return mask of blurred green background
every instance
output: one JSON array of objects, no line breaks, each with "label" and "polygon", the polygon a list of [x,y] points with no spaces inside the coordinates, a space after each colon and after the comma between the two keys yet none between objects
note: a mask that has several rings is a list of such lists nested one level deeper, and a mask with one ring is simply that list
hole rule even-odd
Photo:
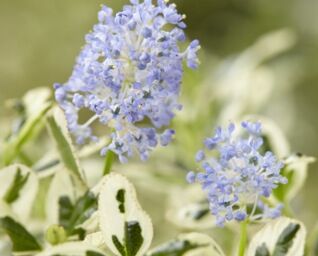
[{"label": "blurred green background", "polygon": [[[278,1],[258,0],[178,0],[176,2],[180,11],[187,14],[188,33],[189,39],[197,38],[201,41],[205,54],[205,60],[210,57],[219,62],[227,58],[238,54],[254,43],[261,35],[282,28],[290,28],[295,32],[297,39],[296,45],[290,50],[280,55],[272,63],[275,70],[275,61],[287,63],[284,70],[288,74],[282,83],[290,85],[290,89],[276,98],[275,109],[267,113],[272,118],[285,130],[293,151],[301,152],[309,155],[316,156],[318,151],[318,121],[317,117],[318,101],[318,1],[314,0],[282,0]],[[66,81],[71,72],[75,58],[84,42],[84,36],[96,21],[96,16],[101,4],[106,4],[118,11],[126,1],[120,0],[26,0],[22,1],[12,0],[0,0],[0,31],[1,35],[0,46],[0,100],[2,104],[5,99],[20,96],[30,88],[41,86],[47,86],[52,87],[52,83]],[[315,222],[318,211],[317,201],[318,187],[316,183],[318,182],[317,164],[311,166],[307,183],[303,193],[295,201],[299,209],[306,208],[300,212],[301,218],[308,224]],[[201,69],[209,70],[208,61],[203,61]],[[266,104],[271,107],[272,99]],[[277,68],[276,72],[284,72]],[[276,90],[280,90],[278,82]]]}]

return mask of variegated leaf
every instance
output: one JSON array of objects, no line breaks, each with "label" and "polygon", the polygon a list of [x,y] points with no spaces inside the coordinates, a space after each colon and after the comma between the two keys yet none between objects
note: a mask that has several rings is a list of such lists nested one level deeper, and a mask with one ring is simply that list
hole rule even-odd
[{"label": "variegated leaf", "polygon": [[63,168],[59,169],[61,170],[56,171],[50,185],[47,196],[46,205],[46,212],[47,220],[48,224],[52,225],[53,224],[57,224],[59,220],[59,199],[63,196],[67,196],[73,201],[80,196],[82,191],[77,189],[73,184],[72,179],[68,172]]},{"label": "variegated leaf", "polygon": [[183,228],[194,229],[207,229],[211,228],[215,226],[215,218],[211,214],[209,208],[208,202],[204,193],[200,187],[200,185],[195,185],[185,189],[180,188],[176,189],[171,193],[166,217],[170,221],[176,225]]},{"label": "variegated leaf", "polygon": [[225,255],[220,247],[212,238],[207,235],[199,233],[190,233],[186,234],[178,235],[177,239],[171,241],[165,244],[159,246],[150,251],[146,256],[177,256],[175,255],[182,256],[223,256]]},{"label": "variegated leaf", "polygon": [[153,235],[153,229],[150,217],[143,211],[138,202],[134,186],[123,175],[112,173],[105,177],[100,189],[99,202],[98,206],[99,210],[100,226],[101,231],[106,244],[114,254],[124,256],[143,256],[150,246]]},{"label": "variegated leaf", "polygon": [[49,114],[47,118],[48,126],[52,135],[55,141],[57,149],[59,153],[60,158],[66,168],[69,172],[74,178],[74,181],[78,184],[75,184],[85,190],[86,186],[83,175],[83,172],[79,164],[79,160],[78,159],[73,145],[72,140],[68,131],[65,116],[62,110],[56,107]]},{"label": "variegated leaf", "polygon": [[[46,249],[42,252],[34,256],[50,256],[54,255],[73,256],[79,256],[98,255],[105,256],[104,252],[98,248],[92,245],[90,245],[84,242],[70,242],[62,244],[56,246],[50,247]],[[93,252],[98,254],[92,254]]]},{"label": "variegated leaf", "polygon": [[23,165],[19,164],[15,164],[0,170],[0,198],[9,205],[12,210],[12,213],[23,223],[28,219],[30,215],[32,210],[32,206],[35,199],[38,188],[39,183],[37,175],[29,168]]},{"label": "variegated leaf", "polygon": [[306,237],[306,230],[304,225],[300,221],[292,219],[285,217],[281,217],[268,223],[254,236],[250,244],[248,249],[247,256],[303,256],[304,252]]},{"label": "variegated leaf", "polygon": [[284,202],[288,202],[296,196],[304,185],[307,176],[308,166],[309,164],[314,162],[316,158],[306,156],[301,154],[296,154],[289,157],[284,161],[285,165],[282,171],[282,175],[288,179],[288,184],[281,186],[274,190],[274,195],[279,201]]}]

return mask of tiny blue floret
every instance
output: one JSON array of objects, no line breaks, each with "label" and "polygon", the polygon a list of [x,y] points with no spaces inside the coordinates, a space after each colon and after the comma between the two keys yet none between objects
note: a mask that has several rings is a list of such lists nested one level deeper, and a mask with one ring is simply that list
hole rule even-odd
[{"label": "tiny blue floret", "polygon": [[[216,216],[216,225],[223,226],[225,222],[233,220],[242,221],[248,218],[251,220],[263,218],[274,218],[279,217],[282,205],[271,208],[260,199],[264,198],[268,198],[279,184],[283,184],[287,183],[287,179],[280,174],[283,164],[275,156],[272,152],[261,153],[261,148],[263,141],[261,134],[261,122],[249,122],[245,121],[240,124],[248,136],[243,136],[233,135],[236,128],[234,124],[231,124],[225,129],[218,127],[215,132],[214,136],[207,138],[204,143],[206,148],[205,150],[201,150],[195,155],[195,160],[200,163],[200,167],[204,171],[196,173],[190,171],[187,176],[187,182],[192,183],[197,182],[201,184],[203,190],[206,192],[210,207],[211,213]],[[210,156],[207,155],[211,152]]]},{"label": "tiny blue floret", "polygon": [[[98,14],[98,23],[93,27],[93,31],[86,35],[86,43],[79,55],[71,77],[64,85],[55,84],[55,97],[60,106],[64,110],[70,132],[75,136],[78,143],[84,143],[92,139],[96,139],[92,131],[92,124],[96,121],[112,129],[111,143],[101,151],[104,155],[109,149],[117,154],[120,160],[124,162],[136,152],[143,161],[148,158],[150,151],[159,144],[165,146],[169,144],[175,132],[170,129],[165,129],[170,123],[175,114],[181,107],[178,101],[183,73],[183,61],[191,68],[196,68],[199,63],[196,52],[200,49],[199,43],[196,39],[184,50],[180,50],[180,42],[185,41],[184,27],[185,29],[184,15],[179,14],[174,4],[169,4],[164,0],[157,0],[156,4],[149,0],[140,1],[136,0],[130,0],[131,4],[124,6],[123,10],[114,14],[112,9],[104,5]],[[79,122],[79,114],[80,110],[89,110],[92,116],[85,122]]]}]

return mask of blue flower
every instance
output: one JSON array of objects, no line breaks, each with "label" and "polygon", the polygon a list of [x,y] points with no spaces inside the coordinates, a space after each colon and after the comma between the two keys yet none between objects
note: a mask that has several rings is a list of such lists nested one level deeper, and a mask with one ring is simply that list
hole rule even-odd
[{"label": "blue flower", "polygon": [[[125,162],[132,155],[137,152],[142,160],[147,160],[150,151],[159,144],[166,146],[172,139],[175,131],[163,128],[169,125],[176,112],[182,108],[178,101],[183,73],[183,60],[191,68],[196,68],[198,64],[197,52],[200,48],[198,40],[194,40],[183,52],[180,48],[180,43],[186,39],[183,30],[186,26],[183,20],[185,16],[178,13],[174,4],[169,4],[163,0],[158,0],[156,5],[150,0],[141,1],[131,0],[131,4],[124,6],[122,11],[115,14],[108,6],[103,6],[98,15],[98,23],[93,27],[93,31],[86,35],[86,44],[79,55],[71,77],[64,85],[55,84],[55,98],[65,113],[69,129],[74,135],[78,143],[83,143],[96,138],[93,134],[91,126],[96,121],[112,129],[111,143],[101,151],[104,155],[109,149],[116,153],[121,161]],[[85,122],[79,122],[79,112],[84,109],[89,110],[92,116]]]},{"label": "blue flower", "polygon": [[[263,198],[268,198],[276,187],[280,184],[285,184],[288,182],[286,178],[280,175],[283,164],[275,156],[272,152],[261,153],[260,149],[263,143],[261,135],[261,122],[249,122],[245,121],[240,124],[247,135],[238,136],[235,132],[236,128],[234,124],[230,124],[227,129],[217,128],[214,136],[206,139],[205,144],[206,150],[201,150],[197,153],[195,158],[200,165],[203,171],[198,173],[192,172],[188,172],[187,179],[189,183],[200,183],[208,198],[211,212],[216,218],[217,225],[223,226],[225,222],[233,220],[242,221],[248,218],[252,220],[263,218],[275,218],[280,215],[281,205],[271,208],[262,201]],[[256,209],[263,212],[262,214],[256,213]],[[252,206],[252,211],[249,207]]]}]

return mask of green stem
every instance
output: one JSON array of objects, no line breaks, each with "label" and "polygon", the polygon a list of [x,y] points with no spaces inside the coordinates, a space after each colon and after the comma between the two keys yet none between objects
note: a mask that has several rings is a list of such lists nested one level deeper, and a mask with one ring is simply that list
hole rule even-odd
[{"label": "green stem", "polygon": [[283,211],[284,215],[288,217],[292,218],[294,217],[294,213],[293,210],[288,202],[285,202],[284,204]]},{"label": "green stem", "polygon": [[19,158],[22,162],[24,164],[27,166],[32,166],[33,163],[31,159],[22,151],[20,151],[18,155]]},{"label": "green stem", "polygon": [[110,173],[111,171],[111,167],[112,167],[115,156],[115,153],[113,151],[109,150],[108,149],[106,156],[105,161],[103,174],[104,176]]},{"label": "green stem", "polygon": [[247,232],[248,220],[244,220],[246,221],[241,222],[240,227],[240,240],[239,247],[238,256],[243,256],[245,255],[245,251],[247,243]]}]

